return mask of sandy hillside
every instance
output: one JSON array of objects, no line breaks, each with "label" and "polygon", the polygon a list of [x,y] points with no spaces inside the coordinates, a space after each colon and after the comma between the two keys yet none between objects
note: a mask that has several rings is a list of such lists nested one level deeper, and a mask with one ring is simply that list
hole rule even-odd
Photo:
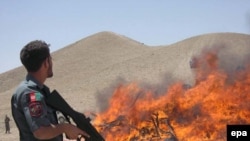
[{"label": "sandy hillside", "polygon": [[[52,89],[57,89],[70,104],[72,107],[81,112],[92,111],[96,112],[100,110],[99,105],[105,106],[112,92],[120,83],[133,82],[137,82],[145,87],[153,87],[160,90],[165,88],[169,84],[177,81],[181,81],[186,84],[192,85],[194,81],[193,78],[193,72],[189,64],[193,56],[199,54],[203,49],[216,48],[220,52],[219,54],[221,67],[227,68],[227,71],[234,70],[245,61],[245,56],[249,55],[250,43],[250,35],[239,34],[235,33],[219,33],[202,35],[190,38],[167,46],[151,47],[122,35],[111,32],[100,32],[71,44],[53,53],[54,69],[54,77],[45,82]],[[0,94],[2,98],[0,100],[0,119],[4,120],[4,116],[7,114],[11,117],[10,104],[10,98],[15,88],[24,77],[26,73],[22,66],[10,71],[0,74]],[[0,134],[3,134],[0,141],[7,141],[18,140],[18,132],[12,119],[11,124],[11,130],[12,134],[4,135],[4,123],[0,121]]]}]

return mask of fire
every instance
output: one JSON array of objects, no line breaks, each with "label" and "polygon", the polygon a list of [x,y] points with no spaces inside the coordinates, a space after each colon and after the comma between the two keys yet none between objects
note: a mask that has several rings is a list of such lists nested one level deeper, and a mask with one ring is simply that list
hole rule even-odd
[{"label": "fire", "polygon": [[216,53],[212,52],[206,52],[203,56],[194,58],[196,61],[197,70],[196,77],[196,82],[191,88],[185,88],[181,82],[169,86],[165,93],[160,95],[151,90],[141,88],[138,84],[134,83],[119,86],[114,92],[109,102],[109,108],[97,115],[94,123],[98,129],[108,141],[124,141],[155,140],[159,141],[169,139],[184,141],[217,140],[226,140],[226,124],[250,124],[250,75],[249,67],[245,66],[245,69],[238,70],[230,74],[227,73],[218,67],[218,57]]}]

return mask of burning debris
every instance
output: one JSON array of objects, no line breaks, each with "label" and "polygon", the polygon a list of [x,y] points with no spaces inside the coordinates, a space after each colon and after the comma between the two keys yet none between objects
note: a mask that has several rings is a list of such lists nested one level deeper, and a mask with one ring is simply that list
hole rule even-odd
[{"label": "burning debris", "polygon": [[156,95],[153,91],[145,90],[134,83],[119,86],[114,92],[112,97],[109,102],[109,108],[96,116],[94,123],[101,134],[109,141],[178,141],[195,141],[206,140],[210,141],[217,140],[226,140],[226,124],[250,124],[250,70],[248,64],[244,65],[244,69],[238,70],[231,75],[222,70],[217,67],[218,63],[218,58],[217,54],[208,52],[201,58],[196,58],[198,61],[203,60],[202,69],[196,68],[197,72],[196,82],[195,85],[187,89],[184,88],[182,83],[177,83],[171,86],[169,86],[167,91],[161,95]]},{"label": "burning debris", "polygon": [[174,131],[167,118],[159,118],[159,117],[158,113],[154,114],[153,114],[150,119],[143,121],[145,124],[144,126],[139,128],[136,126],[128,122],[130,121],[124,116],[120,116],[116,119],[113,121],[99,125],[99,129],[105,134],[106,133],[111,133],[124,132],[124,129],[126,129],[127,134],[131,134],[132,133],[133,135],[127,137],[129,138],[125,139],[131,141],[145,140],[170,141],[174,141],[178,140],[176,139]]}]

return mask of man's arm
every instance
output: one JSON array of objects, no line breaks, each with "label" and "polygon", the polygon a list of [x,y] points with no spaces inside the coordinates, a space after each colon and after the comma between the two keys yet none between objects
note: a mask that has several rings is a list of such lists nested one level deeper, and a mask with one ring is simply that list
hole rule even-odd
[{"label": "man's arm", "polygon": [[48,126],[43,126],[34,131],[33,133],[36,138],[42,140],[50,139],[62,134],[65,133],[69,139],[77,139],[79,135],[82,135],[86,137],[89,137],[89,135],[85,132],[75,126],[71,124],[65,123],[61,124]]},{"label": "man's arm", "polygon": [[51,114],[44,100],[44,96],[38,91],[32,90],[22,95],[21,105],[23,105],[21,107],[24,113],[26,121],[30,128],[33,133],[34,137],[42,140],[51,139],[60,135],[64,133],[70,138],[75,139],[79,136],[77,135],[82,135],[88,137],[85,132],[76,127],[76,126],[65,123],[66,124],[53,124],[53,122],[48,119],[49,113]]}]

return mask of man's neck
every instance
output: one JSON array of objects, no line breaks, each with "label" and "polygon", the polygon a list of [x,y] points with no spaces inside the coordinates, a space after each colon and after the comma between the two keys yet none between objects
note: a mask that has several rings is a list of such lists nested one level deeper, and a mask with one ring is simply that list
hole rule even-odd
[{"label": "man's neck", "polygon": [[29,75],[31,75],[42,85],[43,85],[46,79],[46,77],[42,77],[44,76],[39,72],[29,72]]}]

